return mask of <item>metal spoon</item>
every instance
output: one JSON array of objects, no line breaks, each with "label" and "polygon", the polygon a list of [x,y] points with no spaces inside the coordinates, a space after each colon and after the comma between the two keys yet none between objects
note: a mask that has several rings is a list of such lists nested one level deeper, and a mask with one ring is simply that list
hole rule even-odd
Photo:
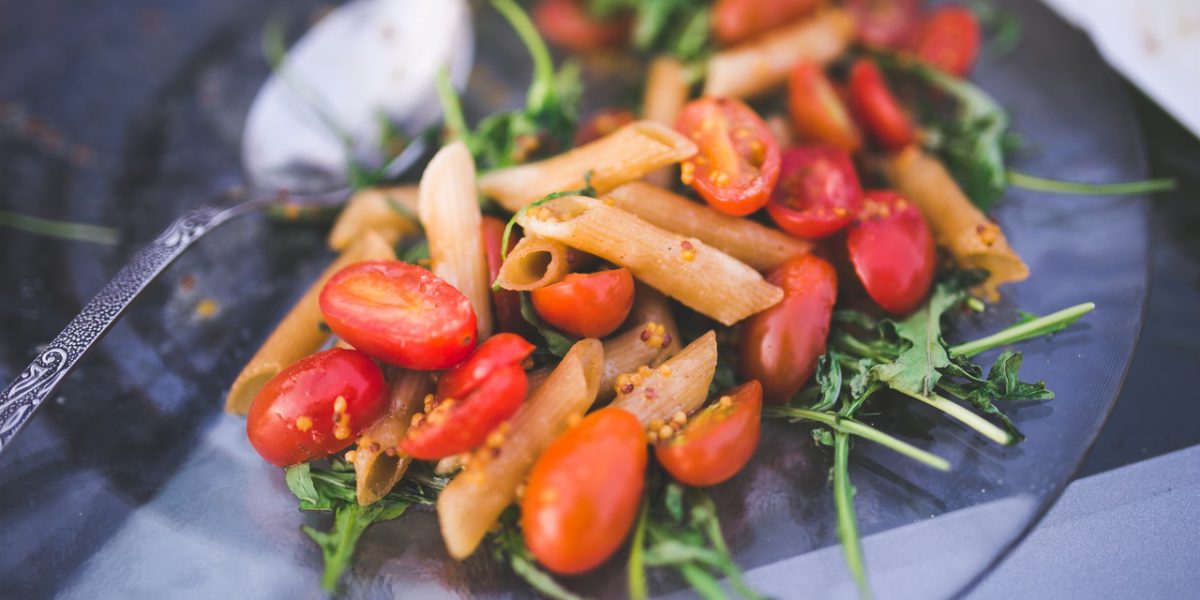
[{"label": "metal spoon", "polygon": [[281,67],[261,88],[248,114],[242,141],[243,167],[252,191],[237,198],[224,198],[183,214],[147,245],[140,249],[0,396],[0,452],[4,449],[51,393],[151,282],[201,237],[227,221],[283,201],[298,207],[340,203],[349,197],[347,151],[363,166],[382,169],[388,178],[398,177],[423,154],[423,144],[415,142],[386,164],[379,148],[385,118],[413,137],[440,119],[435,85],[437,71],[448,65],[452,81],[462,84],[469,73],[474,47],[469,9],[464,0],[352,0],[327,15],[290,50]]}]

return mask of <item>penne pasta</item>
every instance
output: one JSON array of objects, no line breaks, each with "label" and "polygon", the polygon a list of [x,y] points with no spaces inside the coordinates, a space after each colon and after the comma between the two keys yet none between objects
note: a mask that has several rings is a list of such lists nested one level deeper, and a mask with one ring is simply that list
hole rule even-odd
[{"label": "penne pasta", "polygon": [[727,325],[731,325],[750,315],[770,307],[782,299],[783,291],[766,281],[751,267],[696,239],[677,235],[643,220],[632,214],[595,199],[581,196],[567,196],[552,200],[518,216],[518,221],[527,233],[557,240],[565,244],[630,269],[635,277],[690,307]]},{"label": "penne pasta", "polygon": [[633,214],[650,223],[678,234],[696,238],[707,244],[760,271],[772,270],[794,256],[811,252],[813,244],[748,219],[730,216],[657,186],[643,182],[631,182],[613,190],[604,196],[606,204],[611,199],[612,205]]},{"label": "penne pasta", "polygon": [[662,332],[652,331],[652,337],[659,334],[666,344],[666,351],[662,359],[676,354],[680,348],[680,338],[673,311],[668,298],[657,290],[640,282],[635,282],[635,295],[634,302],[626,323],[643,324],[652,323],[662,327]]},{"label": "penne pasta", "polygon": [[703,92],[704,96],[745,98],[766,91],[785,81],[792,67],[798,62],[804,60],[824,65],[841,56],[852,43],[855,33],[855,21],[845,9],[829,9],[797,22],[779,27],[743,43],[716,53],[707,61],[707,76]]},{"label": "penne pasta", "polygon": [[495,284],[504,289],[519,291],[530,291],[556,282],[571,271],[570,253],[578,253],[559,242],[541,237],[528,236],[521,239],[508,254],[499,271]]},{"label": "penne pasta", "polygon": [[352,264],[366,260],[391,259],[395,257],[392,245],[376,232],[367,232],[338,258],[330,264],[297,302],[244,367],[231,386],[226,398],[225,411],[245,416],[259,390],[274,376],[293,363],[319,350],[330,339],[330,333],[322,327],[323,321],[318,302],[321,290],[328,279],[338,271]]},{"label": "penne pasta", "polygon": [[566,429],[572,416],[582,416],[595,400],[603,369],[604,353],[600,341],[586,338],[575,344],[544,382],[532,392],[509,424],[508,433],[495,454],[488,454],[486,449],[474,456],[458,476],[453,479],[440,494],[437,503],[437,513],[442,533],[450,555],[461,561],[472,554],[503,511],[516,499],[517,489],[543,450]]},{"label": "penne pasta", "polygon": [[960,267],[967,269],[981,268],[989,271],[988,279],[975,291],[990,301],[999,299],[998,286],[1007,283],[1021,281],[1028,277],[1029,269],[1008,243],[1001,229],[971,202],[939,160],[912,146],[884,161],[884,172],[895,188],[908,199],[917,205],[930,225],[937,243],[948,251]]},{"label": "penne pasta", "polygon": [[484,340],[492,333],[492,320],[490,280],[482,238],[482,218],[475,186],[475,168],[473,158],[464,143],[456,142],[442,148],[432,159],[422,175],[419,192],[418,213],[428,241],[432,271],[455,287],[467,297],[475,312],[479,340]]},{"label": "penne pasta", "polygon": [[679,348],[675,339],[664,336],[662,331],[655,329],[663,326],[656,322],[644,322],[627,330],[623,333],[612,337],[603,343],[604,349],[604,362],[603,375],[599,388],[597,402],[606,402],[616,396],[615,385],[618,376],[633,371],[643,365],[651,365],[670,356],[673,352],[672,347]]},{"label": "penne pasta", "polygon": [[416,186],[401,186],[360,189],[350,199],[339,215],[330,232],[327,242],[330,248],[341,252],[367,231],[375,231],[394,244],[403,237],[417,233],[420,229],[417,223],[417,203],[418,195]]},{"label": "penne pasta", "polygon": [[424,398],[434,389],[428,372],[397,370],[390,378],[389,405],[384,415],[362,434],[358,440],[352,463],[356,474],[356,493],[358,504],[363,507],[372,504],[387,494],[403,476],[412,459],[397,450],[397,446],[406,433],[413,415],[422,410]]},{"label": "penne pasta", "polygon": [[[644,94],[642,104],[642,115],[645,119],[673,127],[677,116],[688,100],[690,84],[685,65],[674,57],[664,55],[655,58],[648,67]],[[674,166],[667,166],[646,175],[645,179],[661,186],[669,185],[673,177]]]},{"label": "penne pasta", "polygon": [[583,188],[586,184],[585,175],[591,173],[590,183],[600,194],[621,184],[638,179],[662,167],[677,163],[695,154],[696,147],[694,143],[668,126],[644,120],[631,123],[597,140],[546,160],[488,172],[480,178],[480,188],[485,195],[496,200],[507,210],[515,212],[551,193]]},{"label": "penne pasta", "polygon": [[645,367],[618,377],[616,382],[617,390],[616,398],[611,405],[628,411],[636,416],[642,424],[648,426],[655,421],[668,421],[679,411],[689,415],[697,410],[706,400],[716,367],[718,351],[715,332],[709,331],[656,368]]}]

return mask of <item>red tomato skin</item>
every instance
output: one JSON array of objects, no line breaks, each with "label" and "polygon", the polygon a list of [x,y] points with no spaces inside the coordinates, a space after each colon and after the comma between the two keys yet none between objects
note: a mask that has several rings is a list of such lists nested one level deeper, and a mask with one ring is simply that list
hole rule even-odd
[{"label": "red tomato skin", "polygon": [[778,227],[795,236],[808,239],[824,238],[843,229],[851,223],[861,208],[863,192],[849,153],[833,146],[804,146],[791,148],[783,152],[781,160],[781,176],[766,210]]},{"label": "red tomato skin", "polygon": [[886,150],[897,151],[911,144],[915,139],[915,130],[909,118],[893,95],[876,64],[871,59],[863,58],[856,61],[851,68],[848,87],[852,106],[854,113],[879,145]]},{"label": "red tomato skin", "polygon": [[593,412],[553,441],[532,468],[521,504],[521,524],[526,544],[538,562],[556,573],[565,574],[583,573],[597,566],[618,550],[636,518],[643,490],[648,454],[644,431],[639,421],[627,411],[610,407]]},{"label": "red tomato skin", "polygon": [[[354,350],[334,348],[304,358],[278,373],[258,393],[247,415],[247,436],[252,446],[267,462],[280,467],[297,464],[330,455],[349,446],[361,432],[373,424],[385,412],[387,399],[384,376],[377,364],[364,353]],[[335,406],[339,397],[345,400],[342,435],[336,435]]]},{"label": "red tomato skin", "polygon": [[436,460],[475,449],[485,442],[489,434],[515,414],[522,404],[527,391],[527,375],[518,363],[498,368],[464,398],[453,398],[454,405],[435,421],[440,406],[447,398],[438,398],[431,413],[418,423],[409,427],[399,446],[402,452],[419,460]]},{"label": "red tomato skin", "polygon": [[850,262],[868,294],[881,308],[890,313],[900,315],[907,314],[919,306],[929,290],[933,279],[936,262],[935,246],[929,227],[917,208],[897,193],[885,190],[875,190],[865,193],[864,207],[856,223],[851,226],[847,238],[847,245]]},{"label": "red tomato skin", "polygon": [[785,291],[781,302],[747,319],[742,332],[740,371],[743,378],[758,380],[762,385],[765,402],[778,404],[787,403],[802,387],[815,371],[817,359],[824,353],[837,291],[836,270],[828,261],[811,255],[801,255],[789,260],[768,275],[767,280]]},{"label": "red tomato skin", "polygon": [[629,23],[627,19],[616,19],[609,21],[599,21],[588,14],[586,7],[579,0],[542,0],[533,10],[533,20],[546,39],[559,46],[574,52],[585,53],[620,45],[628,35]]},{"label": "red tomato skin", "polygon": [[[525,335],[530,333],[530,327],[520,314],[520,298],[518,292],[502,289],[493,289],[491,293],[498,330]],[[501,255],[500,248],[506,223],[496,217],[483,216],[481,226],[490,281],[495,281],[503,261]],[[510,235],[508,252],[514,247],[521,237],[514,232]]]},{"label": "red tomato skin", "polygon": [[851,153],[857,152],[862,146],[861,134],[841,97],[820,66],[803,60],[794,67],[789,78],[788,93],[789,109],[794,130],[799,138],[806,141],[829,144]]},{"label": "red tomato skin", "polygon": [[969,73],[978,56],[981,42],[981,32],[979,22],[973,11],[962,6],[954,5],[945,5],[935,9],[924,18],[912,42],[910,49],[920,60],[952,74],[962,77]]},{"label": "red tomato skin", "polygon": [[920,8],[920,0],[847,0],[846,4],[855,18],[859,40],[866,46],[896,49],[903,48],[914,32],[919,20]]},{"label": "red tomato skin", "polygon": [[438,380],[437,393],[438,397],[462,398],[479,387],[496,370],[511,365],[521,365],[536,347],[519,335],[508,333],[501,333],[493,336],[476,348],[475,352],[462,363],[441,375]]},{"label": "red tomato skin", "polygon": [[574,141],[576,147],[599,139],[634,121],[636,116],[628,109],[616,108],[609,108],[597,112],[587,119],[578,129]]},{"label": "red tomato skin", "polygon": [[[778,179],[780,154],[777,140],[761,117],[740,100],[724,98],[700,98],[685,105],[676,121],[675,128],[695,141],[699,150],[698,155],[685,161],[681,167],[681,178],[704,198],[712,208],[733,216],[746,216],[764,207]],[[728,178],[722,182],[719,174]]]},{"label": "red tomato skin", "polygon": [[709,486],[721,483],[733,477],[749,462],[758,444],[760,433],[763,391],[760,382],[752,380],[726,393],[732,400],[732,407],[721,407],[719,402],[710,405],[692,417],[682,430],[669,440],[658,444],[655,449],[657,459],[676,480],[690,486]]},{"label": "red tomato skin", "polygon": [[712,29],[718,41],[724,44],[733,44],[793,20],[805,14],[815,7],[817,0],[718,0],[713,9]]},{"label": "red tomato skin", "polygon": [[532,304],[541,318],[551,325],[575,337],[588,338],[602,338],[614,332],[624,321],[631,310],[634,298],[634,281],[631,273],[626,267],[587,274],[570,273],[559,282],[534,290],[531,295]]},{"label": "red tomato skin", "polygon": [[426,269],[398,261],[377,260],[361,262],[343,269],[330,278],[320,294],[319,303],[327,324],[334,333],[354,347],[388,364],[416,370],[433,370],[449,368],[464,360],[476,346],[476,317],[467,298],[455,288]]}]

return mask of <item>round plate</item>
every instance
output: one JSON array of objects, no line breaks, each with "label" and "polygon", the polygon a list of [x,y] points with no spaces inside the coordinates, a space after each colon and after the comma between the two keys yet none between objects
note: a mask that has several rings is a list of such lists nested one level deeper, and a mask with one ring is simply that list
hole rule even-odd
[{"label": "round plate", "polygon": [[[299,529],[305,523],[327,527],[327,517],[299,513],[279,471],[259,460],[245,440],[242,420],[221,413],[223,391],[263,337],[328,259],[321,228],[249,217],[215,232],[168,272],[129,313],[0,460],[0,527],[7,547],[0,555],[1,589],[20,597],[75,596],[318,597],[321,556]],[[183,210],[239,182],[237,147],[244,112],[267,71],[259,50],[259,32],[275,7],[229,0],[157,3],[127,0],[68,11],[53,3],[19,3],[5,9],[0,64],[0,138],[6,209],[116,225],[124,240],[112,248],[6,232],[0,240],[5,334],[0,349],[0,375],[9,380],[141,242]],[[1006,407],[1029,439],[1016,447],[998,448],[930,411],[911,403],[876,418],[876,424],[951,460],[951,473],[935,473],[862,441],[854,448],[852,472],[868,570],[879,597],[945,597],[960,592],[987,572],[1053,502],[1086,454],[1117,395],[1139,330],[1147,283],[1146,206],[1141,199],[1056,196],[1013,190],[995,214],[1034,274],[983,315],[956,323],[951,339],[1000,328],[1016,319],[1016,308],[1040,314],[1090,299],[1099,306],[1082,324],[1051,339],[1026,343],[1025,378],[1044,379],[1058,394],[1054,401]],[[1032,0],[1004,4],[1022,20],[1024,37],[1015,54],[983,61],[976,78],[1012,111],[1027,146],[1015,166],[1034,174],[1094,181],[1137,179],[1145,174],[1139,133],[1121,83],[1082,36]],[[851,597],[855,594],[838,549],[826,451],[815,448],[805,427],[770,423],[753,466],[713,492],[731,548],[757,588],[777,596]],[[345,589],[350,597],[409,595],[530,596],[528,588],[483,553],[461,564],[446,558],[432,513],[419,510],[368,531]],[[508,27],[489,14],[478,17],[480,59],[466,98],[474,116],[521,103],[528,62]],[[598,574],[566,581],[571,588],[591,596],[621,596],[624,582],[617,564]],[[591,59],[587,71],[603,81],[631,69],[619,59]],[[286,3],[295,30],[319,14],[317,2]],[[680,581],[658,573],[652,583],[659,593],[680,590]],[[614,93],[588,93],[591,106]],[[215,315],[196,309],[214,300]]]}]

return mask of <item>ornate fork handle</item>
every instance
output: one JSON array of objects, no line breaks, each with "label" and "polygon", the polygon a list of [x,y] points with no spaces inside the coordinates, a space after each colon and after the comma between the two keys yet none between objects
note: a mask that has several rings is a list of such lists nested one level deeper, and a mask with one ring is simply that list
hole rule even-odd
[{"label": "ornate fork handle", "polygon": [[154,240],[140,249],[63,330],[21,373],[17,379],[0,393],[0,453],[4,450],[38,408],[57,388],[66,375],[70,373],[91,348],[99,341],[128,307],[163,271],[198,239],[230,219],[247,213],[265,204],[267,200],[260,198],[230,207],[205,206],[190,211],[175,220]]}]

